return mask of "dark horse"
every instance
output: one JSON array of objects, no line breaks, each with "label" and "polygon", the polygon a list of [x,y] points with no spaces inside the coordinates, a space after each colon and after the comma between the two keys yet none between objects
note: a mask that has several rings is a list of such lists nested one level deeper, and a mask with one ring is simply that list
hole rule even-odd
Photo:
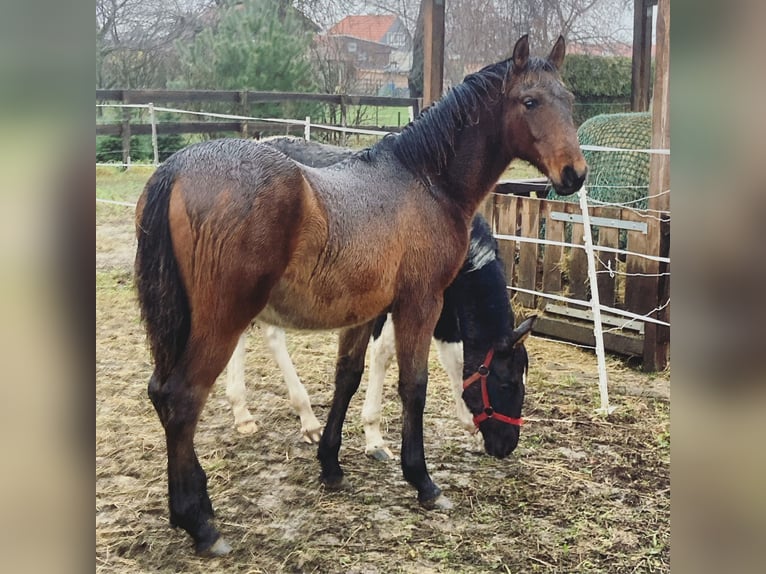
[{"label": "dark horse", "polygon": [[[512,57],[471,74],[396,136],[386,137],[370,149],[327,169],[300,165],[272,147],[251,141],[230,139],[192,145],[174,154],[152,175],[138,203],[136,274],[139,301],[155,365],[148,392],[167,435],[170,523],[188,531],[199,553],[217,555],[231,551],[214,525],[206,477],[193,448],[196,425],[213,383],[225,366],[241,334],[255,317],[273,325],[305,329],[340,329],[334,397],[318,449],[323,484],[339,488],[344,476],[338,459],[344,415],[363,374],[365,350],[377,316],[390,311],[395,327],[400,396],[403,405],[401,463],[405,479],[417,489],[419,502],[428,508],[449,506],[427,472],[423,442],[423,421],[430,340],[440,314],[444,290],[452,282],[465,258],[473,213],[514,157],[526,159],[546,174],[561,195],[580,189],[587,171],[571,116],[572,97],[557,74],[566,50],[560,37],[547,58],[531,58],[526,35],[516,43]],[[517,436],[498,416],[488,417],[487,399],[504,395],[496,380],[482,377],[481,385],[472,385],[463,395],[469,410],[479,417],[485,444],[501,454]]]}]

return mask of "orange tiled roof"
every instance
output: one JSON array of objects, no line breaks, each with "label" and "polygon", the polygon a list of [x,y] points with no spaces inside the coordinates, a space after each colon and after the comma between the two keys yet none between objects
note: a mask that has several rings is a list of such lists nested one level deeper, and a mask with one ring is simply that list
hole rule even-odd
[{"label": "orange tiled roof", "polygon": [[381,42],[387,32],[394,23],[397,17],[393,15],[363,15],[359,16],[348,16],[336,24],[329,30],[328,35],[345,35],[376,42]]}]

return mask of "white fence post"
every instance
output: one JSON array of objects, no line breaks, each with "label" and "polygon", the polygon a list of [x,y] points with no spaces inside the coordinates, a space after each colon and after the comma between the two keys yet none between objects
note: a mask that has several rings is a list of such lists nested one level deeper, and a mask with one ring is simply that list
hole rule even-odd
[{"label": "white fence post", "polygon": [[152,102],[148,103],[148,108],[150,116],[151,128],[151,139],[152,143],[153,153],[154,166],[157,167],[159,163],[156,122],[154,106]]},{"label": "white fence post", "polygon": [[597,276],[590,223],[587,201],[587,189],[584,185],[578,193],[583,221],[583,236],[588,265],[588,271],[591,294],[591,302],[594,324],[594,333],[599,376],[600,406],[597,412],[606,415],[613,411],[615,407],[609,407],[608,386],[603,338],[603,333],[600,309],[600,300],[598,290]]},{"label": "white fence post", "polygon": [[306,116],[305,120],[304,137],[306,141],[310,141],[310,116]]}]

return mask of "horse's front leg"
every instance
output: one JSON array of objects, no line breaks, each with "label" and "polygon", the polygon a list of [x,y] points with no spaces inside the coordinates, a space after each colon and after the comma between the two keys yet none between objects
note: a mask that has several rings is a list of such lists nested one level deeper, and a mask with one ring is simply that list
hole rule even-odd
[{"label": "horse's front leg", "polygon": [[436,508],[449,509],[453,504],[441,493],[441,489],[432,481],[426,467],[423,439],[423,414],[425,405],[428,376],[427,364],[431,337],[441,309],[442,298],[413,298],[412,304],[398,305],[393,314],[399,375],[398,391],[403,405],[401,463],[405,479],[417,489],[419,502],[424,507],[430,509]]},{"label": "horse's front leg", "polygon": [[338,356],[336,366],[335,389],[333,400],[326,424],[320,440],[317,454],[322,470],[320,478],[321,482],[330,488],[341,488],[344,484],[343,473],[338,457],[341,444],[342,427],[351,398],[359,386],[364,369],[365,354],[374,323],[373,321],[366,324],[342,330],[339,336]]}]

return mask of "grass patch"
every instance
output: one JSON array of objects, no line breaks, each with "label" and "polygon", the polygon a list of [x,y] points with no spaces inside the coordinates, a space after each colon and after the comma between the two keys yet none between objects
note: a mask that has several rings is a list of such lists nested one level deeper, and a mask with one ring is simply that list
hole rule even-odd
[{"label": "grass patch", "polygon": [[[155,168],[151,167],[135,166],[125,170],[115,167],[96,166],[96,197],[100,199],[123,202],[135,205],[145,185]],[[101,222],[124,219],[126,211],[130,212],[132,218],[133,207],[96,202],[96,209],[97,221]]]}]

